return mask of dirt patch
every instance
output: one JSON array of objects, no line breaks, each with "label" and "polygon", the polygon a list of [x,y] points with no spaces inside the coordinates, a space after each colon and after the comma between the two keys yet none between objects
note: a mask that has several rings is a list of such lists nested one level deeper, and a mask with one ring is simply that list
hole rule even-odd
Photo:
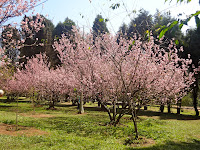
[{"label": "dirt patch", "polygon": [[195,136],[199,139],[200,139],[200,135]]},{"label": "dirt patch", "polygon": [[53,115],[47,114],[25,114],[21,113],[20,115],[27,117],[40,118],[46,118],[55,117]]},{"label": "dirt patch", "polygon": [[127,138],[125,141],[124,145],[126,145],[132,147],[147,147],[151,146],[155,144],[155,141],[152,139],[148,139],[144,137],[141,137],[136,140],[135,139],[134,140],[132,136],[131,138]]},{"label": "dirt patch", "polygon": [[144,140],[143,138],[144,141],[140,143],[134,143],[129,146],[134,147],[147,147],[151,146],[155,144],[155,141],[152,139],[146,139]]},{"label": "dirt patch", "polygon": [[17,130],[16,131],[16,127],[15,125],[1,124],[0,125],[0,134],[3,135],[19,136],[23,135],[28,136],[44,135],[48,135],[48,132],[42,131],[43,130],[36,129],[32,127],[17,126]]}]

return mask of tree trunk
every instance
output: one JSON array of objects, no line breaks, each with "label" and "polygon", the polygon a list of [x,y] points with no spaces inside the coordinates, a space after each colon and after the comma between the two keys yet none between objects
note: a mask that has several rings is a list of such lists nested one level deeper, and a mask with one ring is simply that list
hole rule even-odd
[{"label": "tree trunk", "polygon": [[177,105],[177,114],[180,114],[181,110],[181,100],[182,99],[178,100]]},{"label": "tree trunk", "polygon": [[101,104],[98,100],[98,108],[102,107],[101,106]]},{"label": "tree trunk", "polygon": [[116,113],[116,100],[114,98],[113,107],[113,120],[115,123]]},{"label": "tree trunk", "polygon": [[145,105],[144,108],[144,110],[147,110],[147,105]]},{"label": "tree trunk", "polygon": [[160,112],[163,113],[164,111],[164,105],[162,103],[160,106]]},{"label": "tree trunk", "polygon": [[126,111],[125,110],[128,105],[124,104],[123,106],[122,104],[122,108],[120,112],[119,111],[119,116],[118,116],[116,121],[115,122],[115,127],[119,122],[120,120],[124,115]]},{"label": "tree trunk", "polygon": [[134,107],[132,111],[130,112],[132,112],[131,116],[132,114],[132,119],[134,124],[135,134],[135,139],[137,140],[139,136],[138,131],[137,125],[137,121],[136,118],[137,120],[136,110]]},{"label": "tree trunk", "polygon": [[167,108],[168,106],[168,113],[171,113],[171,106],[169,102]]},{"label": "tree trunk", "polygon": [[81,92],[80,100],[79,111],[79,112],[77,113],[82,114],[84,113],[83,102],[83,93]]},{"label": "tree trunk", "polygon": [[196,79],[194,84],[196,85],[193,87],[193,104],[196,114],[196,116],[199,116],[199,112],[197,107],[198,105],[198,98],[197,100],[198,96],[198,88],[199,90],[198,85],[198,74],[196,74],[195,77]]},{"label": "tree trunk", "polygon": [[46,108],[50,110],[53,109],[51,110],[55,109],[54,105],[55,107],[55,102],[54,97],[55,96],[51,95],[51,100],[49,104],[49,108]]},{"label": "tree trunk", "polygon": [[17,103],[16,116],[16,132],[18,129],[18,95],[17,97],[16,101],[17,99]]},{"label": "tree trunk", "polygon": [[72,106],[76,106],[76,100],[72,100]]}]

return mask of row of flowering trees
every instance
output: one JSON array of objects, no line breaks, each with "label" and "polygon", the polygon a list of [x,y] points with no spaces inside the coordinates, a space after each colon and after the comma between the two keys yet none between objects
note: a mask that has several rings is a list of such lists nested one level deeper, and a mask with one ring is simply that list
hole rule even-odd
[{"label": "row of flowering trees", "polygon": [[[178,99],[185,95],[190,86],[194,82],[193,73],[188,73],[188,67],[191,63],[191,59],[182,59],[178,57],[178,51],[172,42],[166,49],[161,48],[159,44],[155,44],[154,40],[150,35],[147,41],[142,41],[138,36],[128,40],[117,35],[105,34],[93,39],[92,34],[82,35],[78,30],[73,28],[75,35],[70,39],[63,35],[60,40],[55,42],[53,46],[58,53],[62,64],[55,69],[50,68],[50,64],[46,60],[46,54],[40,54],[29,60],[27,64],[21,68],[17,68],[16,71],[12,77],[6,77],[5,73],[2,76],[1,85],[7,94],[11,94],[17,96],[24,94],[32,96],[36,93],[47,100],[49,100],[49,108],[53,107],[59,96],[64,94],[73,95],[75,90],[79,96],[81,106],[79,112],[83,114],[83,97],[93,97],[97,96],[98,100],[108,112],[111,124],[116,125],[124,115],[128,113],[132,115],[132,119],[134,124],[137,139],[138,138],[137,125],[137,113],[142,106],[150,102],[157,102],[162,103],[177,102]],[[0,28],[10,18],[20,16],[32,9],[40,1],[36,0],[0,0]],[[32,38],[33,31],[38,31],[43,27],[42,23],[43,19],[38,15],[35,21],[26,19],[20,24],[21,32],[16,41],[12,39],[14,31],[10,25],[8,30],[4,29],[4,44],[8,47],[20,48],[23,44],[25,40],[25,31],[29,34],[28,38]],[[121,102],[122,108],[117,113],[116,104]],[[111,103],[113,107],[108,107],[107,103]],[[1,53],[5,52],[5,49],[0,49]],[[5,59],[2,57],[1,64]],[[158,40],[156,43],[162,42]]]},{"label": "row of flowering trees", "polygon": [[[194,82],[193,73],[188,72],[189,65],[191,64],[191,60],[179,58],[177,54],[179,50],[171,43],[167,49],[160,48],[159,44],[155,44],[153,37],[149,36],[149,41],[142,41],[139,37],[134,37],[130,40],[123,38],[119,39],[117,35],[105,34],[93,40],[92,34],[88,34],[84,36],[75,27],[73,31],[75,34],[72,41],[63,35],[59,41],[55,41],[53,48],[57,51],[62,64],[55,69],[51,69],[49,64],[47,63],[45,54],[41,54],[29,60],[23,69],[18,69],[12,79],[8,80],[4,87],[4,88],[7,93],[23,94],[25,93],[31,95],[36,92],[49,101],[50,107],[53,107],[55,102],[59,96],[64,94],[73,95],[74,93],[74,89],[77,89],[77,93],[79,94],[81,106],[79,112],[84,113],[83,104],[83,97],[93,97],[98,96],[98,100],[108,112],[111,124],[116,125],[124,115],[128,113],[132,115],[132,119],[134,124],[137,139],[138,135],[136,121],[137,113],[142,106],[150,102],[157,102],[162,103],[177,102],[178,99],[185,95],[191,84]],[[116,104],[116,103],[121,103],[122,107],[117,113]],[[113,108],[107,106],[108,102],[112,104]]]}]

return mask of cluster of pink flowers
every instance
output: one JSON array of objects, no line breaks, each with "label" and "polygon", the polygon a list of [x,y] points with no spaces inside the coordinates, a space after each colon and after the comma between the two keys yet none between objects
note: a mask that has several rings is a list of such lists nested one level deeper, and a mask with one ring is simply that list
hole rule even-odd
[{"label": "cluster of pink flowers", "polygon": [[178,57],[178,51],[173,43],[170,44],[167,49],[160,48],[160,46],[154,43],[154,38],[149,36],[149,41],[143,42],[135,37],[131,40],[121,38],[117,40],[118,36],[109,34],[105,34],[101,36],[94,41],[92,35],[89,34],[84,37],[74,28],[75,35],[74,42],[70,42],[70,40],[63,36],[59,42],[55,42],[54,47],[58,52],[66,72],[66,77],[70,73],[74,80],[73,82],[75,87],[87,94],[92,94],[101,93],[105,96],[113,95],[117,97],[124,93],[131,93],[132,99],[138,102],[146,103],[150,100],[160,101],[165,102],[174,100],[175,101],[184,95],[194,81],[193,74],[188,72],[189,64],[191,64],[191,59],[183,59]]},{"label": "cluster of pink flowers", "polygon": [[[32,38],[34,33],[39,31],[42,28],[44,28],[44,23],[43,25],[44,18],[37,14],[35,20],[30,20],[27,18],[23,21],[21,23],[17,29],[17,25],[19,24],[15,23],[7,25],[6,22],[7,24],[8,19],[24,15],[26,13],[31,10],[34,12],[34,7],[42,0],[0,0],[0,28],[2,28],[3,33],[2,31],[3,47],[3,51],[6,51],[6,49],[18,49],[24,46],[24,41],[25,43],[26,38]],[[3,53],[1,49],[1,57],[2,55],[3,57]],[[3,59],[4,58],[0,57],[0,61],[3,60]],[[26,37],[25,35],[26,32]],[[27,35],[28,32],[28,37]]]},{"label": "cluster of pink flowers", "polygon": [[7,80],[7,83],[5,84],[4,89],[8,94],[12,94],[14,93],[20,95],[32,95],[33,93],[37,93],[41,95],[42,97],[47,98],[48,98],[53,95],[61,95],[69,91],[67,88],[70,86],[67,85],[66,79],[63,73],[62,68],[55,69],[51,69],[48,67],[50,67],[47,61],[46,62],[47,58],[45,54],[38,54],[37,56],[29,60],[27,64],[25,65],[25,69],[18,69],[17,71],[11,79]]},{"label": "cluster of pink flowers", "polygon": [[22,15],[30,10],[33,10],[35,6],[40,0],[0,0],[0,22],[1,20],[0,24],[3,24],[4,23],[10,18],[18,16],[22,16]]}]

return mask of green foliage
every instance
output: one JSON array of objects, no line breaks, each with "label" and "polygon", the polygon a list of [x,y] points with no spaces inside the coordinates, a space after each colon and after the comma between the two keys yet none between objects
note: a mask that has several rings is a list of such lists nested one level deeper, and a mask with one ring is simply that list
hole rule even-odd
[{"label": "green foliage", "polygon": [[118,33],[119,35],[123,37],[127,36],[128,28],[128,27],[124,22],[120,27]]},{"label": "green foliage", "polygon": [[146,36],[146,32],[147,30],[150,31],[153,25],[153,23],[152,16],[148,13],[150,12],[148,12],[143,9],[141,9],[140,12],[136,18],[132,19],[129,25],[127,33],[128,37],[131,38],[135,35],[133,34],[142,35],[140,36],[144,37]]},{"label": "green foliage", "polygon": [[115,3],[117,4],[113,4],[109,7],[112,8],[114,10],[120,7],[120,3]]},{"label": "green foliage", "polygon": [[69,39],[72,34],[73,36],[72,27],[73,26],[75,26],[75,22],[67,17],[64,22],[59,22],[54,29],[53,33],[53,37],[60,38],[62,34],[65,34]]},{"label": "green foliage", "polygon": [[[180,3],[185,2],[189,3],[190,2],[192,1],[190,0],[176,0],[178,4],[180,1]],[[165,2],[169,1],[169,0],[165,0]],[[171,0],[170,0],[170,2],[173,1]]]},{"label": "green foliage", "polygon": [[[182,98],[182,104],[181,102],[182,106],[193,106],[192,94],[190,92],[189,94]],[[200,105],[199,104],[199,106],[200,106]]]},{"label": "green foliage", "polygon": [[109,32],[107,28],[106,23],[108,20],[103,18],[101,15],[97,15],[93,23],[93,28],[92,26],[93,34],[94,38],[104,33],[108,33]]},{"label": "green foliage", "polygon": [[[179,29],[180,29],[184,26],[182,25],[187,25],[190,20],[194,17],[195,17],[195,19],[197,26],[200,24],[198,18],[199,13],[200,15],[200,11],[196,11],[196,13],[192,14],[188,17],[186,19],[177,21],[177,20],[171,22],[170,25],[171,26],[164,27],[164,30],[163,28],[159,35],[159,39],[163,37],[167,31],[174,27],[175,26],[179,23],[181,23],[179,25]],[[177,4],[179,2],[183,2],[183,0],[177,0]],[[188,3],[192,0],[187,0],[187,4]],[[168,0],[164,0],[166,1]]]},{"label": "green foliage", "polygon": [[166,13],[162,14],[157,10],[156,14],[154,16],[154,27],[152,28],[153,30],[153,34],[156,38],[158,34],[158,38],[160,39],[163,38],[164,35],[165,44],[164,47],[167,47],[170,41],[170,40],[174,39],[174,41],[178,47],[179,46],[182,45],[184,42],[183,34],[180,28],[179,28],[180,26],[179,21],[178,21],[169,14],[171,13]]}]

